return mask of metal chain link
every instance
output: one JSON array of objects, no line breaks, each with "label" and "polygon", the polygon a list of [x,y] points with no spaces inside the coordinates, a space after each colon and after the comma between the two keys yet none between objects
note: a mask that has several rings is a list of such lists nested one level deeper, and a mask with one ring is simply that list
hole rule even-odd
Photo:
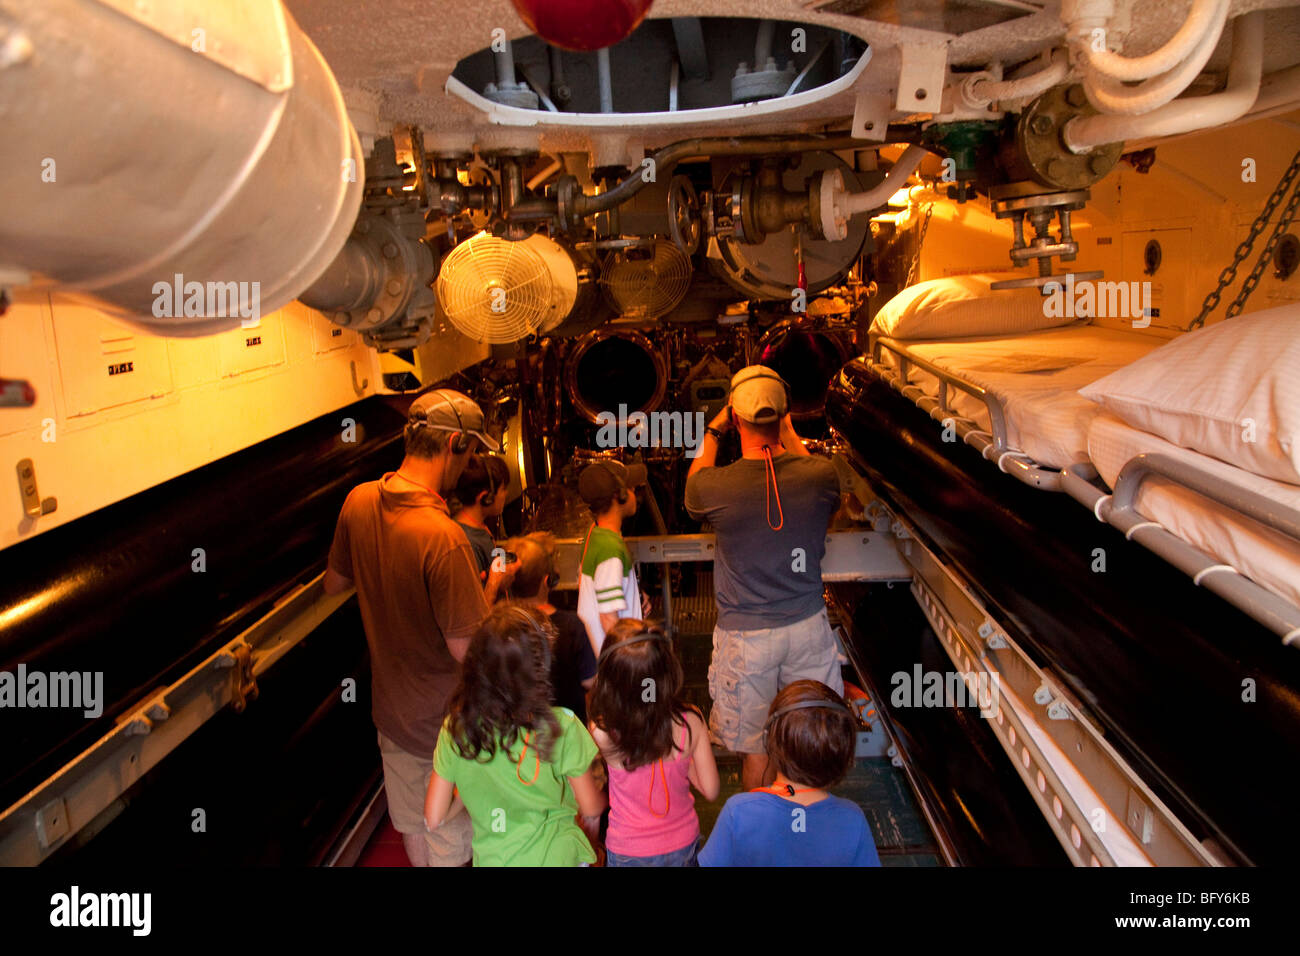
[{"label": "metal chain link", "polygon": [[1241,313],[1247,299],[1258,285],[1264,270],[1271,260],[1277,245],[1296,215],[1297,208],[1300,204],[1300,186],[1293,191],[1291,197],[1279,218],[1275,228],[1266,243],[1254,267],[1243,284],[1242,289],[1227,310],[1225,318],[1231,318]]},{"label": "metal chain link", "polygon": [[910,286],[913,282],[913,277],[917,273],[921,251],[933,210],[933,203],[927,204],[925,215],[920,232],[916,250],[904,283],[904,287]]},{"label": "metal chain link", "polygon": [[[1300,169],[1300,151],[1298,151],[1272,193],[1268,198],[1262,211],[1252,224],[1249,234],[1236,248],[1233,260],[1220,274],[1216,288],[1207,295],[1199,314],[1187,327],[1188,332],[1203,326],[1207,317],[1219,304],[1224,289],[1235,281],[1238,268],[1250,253],[1256,240],[1265,227],[1282,198],[1290,187]],[[1228,318],[1238,314],[1246,298],[1258,283],[1265,259],[1261,257],[1242,291],[1229,308]],[[1276,230],[1267,247],[1269,255],[1281,233]],[[1293,217],[1297,199],[1293,196],[1287,207],[1287,212]]]}]

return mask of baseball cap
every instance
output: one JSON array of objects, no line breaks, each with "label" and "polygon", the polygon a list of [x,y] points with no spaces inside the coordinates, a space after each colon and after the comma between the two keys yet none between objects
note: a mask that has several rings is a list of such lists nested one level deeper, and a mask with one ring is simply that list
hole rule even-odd
[{"label": "baseball cap", "polygon": [[621,462],[612,459],[591,463],[580,473],[578,485],[580,495],[588,505],[599,499],[616,496],[619,488],[633,488],[645,483],[647,475],[645,466],[641,464],[626,466]]},{"label": "baseball cap", "polygon": [[788,386],[778,373],[764,365],[750,365],[737,372],[731,379],[730,404],[737,415],[745,421],[756,424],[764,424],[779,421],[788,411]]},{"label": "baseball cap", "polygon": [[417,396],[408,409],[408,422],[416,427],[425,426],[442,431],[461,432],[475,437],[490,451],[500,451],[500,444],[486,433],[484,415],[479,405],[463,393],[450,389],[435,389]]}]

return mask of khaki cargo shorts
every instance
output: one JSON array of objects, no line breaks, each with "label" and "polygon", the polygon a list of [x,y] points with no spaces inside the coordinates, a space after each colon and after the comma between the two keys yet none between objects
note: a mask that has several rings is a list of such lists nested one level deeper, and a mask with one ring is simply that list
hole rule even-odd
[{"label": "khaki cargo shorts", "polygon": [[427,759],[408,752],[379,732],[378,737],[382,757],[386,794],[390,819],[395,829],[401,834],[424,834],[430,849],[430,866],[464,866],[472,857],[472,825],[467,812],[462,811],[431,833],[427,831],[424,820],[424,804],[432,769],[432,753]]},{"label": "khaki cargo shorts", "polygon": [[810,617],[786,626],[765,629],[738,631],[714,627],[713,652],[708,677],[713,706],[708,725],[713,739],[733,752],[744,754],[764,753],[762,738],[770,704],[780,689],[800,679],[820,680],[839,694],[843,693],[838,644],[829,624],[828,612],[824,609]]}]

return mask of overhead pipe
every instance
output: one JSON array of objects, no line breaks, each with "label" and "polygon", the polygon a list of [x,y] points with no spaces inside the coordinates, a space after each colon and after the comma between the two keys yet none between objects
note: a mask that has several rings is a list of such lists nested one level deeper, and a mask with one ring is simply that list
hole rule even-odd
[{"label": "overhead pipe", "polygon": [[1189,57],[1226,14],[1228,0],[1193,0],[1191,9],[1179,30],[1161,48],[1141,56],[1131,57],[1105,49],[1097,51],[1086,38],[1077,46],[1088,68],[1117,81],[1134,82],[1157,76],[1177,66]]},{"label": "overhead pipe", "polygon": [[1095,71],[1084,71],[1084,90],[1090,102],[1101,112],[1134,115],[1148,113],[1168,103],[1184,92],[1202,70],[1217,46],[1227,19],[1228,0],[1219,0],[1216,16],[1211,26],[1188,57],[1172,69],[1135,87],[1126,87],[1121,82]]},{"label": "overhead pipe", "polygon": [[757,28],[754,51],[754,71],[762,70],[767,60],[772,57],[772,52],[775,33],[775,21],[768,19],[760,20]]},{"label": "overhead pipe", "polygon": [[[5,104],[5,134],[0,140],[0,194],[5,198],[0,230],[0,271],[30,275],[32,287],[65,290],[158,335],[207,335],[240,325],[246,311],[270,312],[286,304],[321,275],[345,243],[361,203],[364,155],[337,84],[318,51],[277,0],[251,0],[236,7],[193,0],[171,0],[166,4],[107,4],[93,0],[46,0],[38,4],[5,4],[8,48],[18,52],[0,65],[0,103]],[[193,305],[202,300],[198,315],[175,315],[177,299]],[[231,288],[237,288],[240,308],[231,308]]]},{"label": "overhead pipe", "polygon": [[1145,138],[1174,135],[1217,126],[1236,120],[1251,110],[1260,92],[1263,48],[1263,13],[1256,12],[1237,18],[1234,22],[1231,61],[1226,88],[1221,93],[1180,99],[1152,112],[1139,116],[1099,115],[1073,118],[1065,126],[1062,134],[1065,145],[1075,154],[1083,153],[1102,145],[1140,137]]},{"label": "overhead pipe", "polygon": [[1070,67],[1065,50],[1053,52],[1049,63],[1046,67],[1030,75],[1012,80],[998,80],[988,73],[974,73],[961,84],[961,95],[967,105],[973,108],[982,109],[992,103],[1034,96],[1062,82],[1069,73]]},{"label": "overhead pipe", "polygon": [[[891,142],[906,142],[920,137],[920,127],[916,124],[890,124],[885,141],[859,139],[846,135],[821,138],[809,136],[766,138],[717,137],[683,140],[663,148],[650,157],[656,170],[663,171],[688,158],[727,155],[772,155],[822,150],[833,151],[852,149],[877,149]],[[571,216],[583,217],[608,210],[629,200],[648,184],[639,168],[611,189],[595,195],[575,194],[567,198]],[[576,188],[576,181],[570,188]]]},{"label": "overhead pipe", "polygon": [[597,53],[599,95],[600,99],[600,112],[605,113],[613,113],[612,80],[610,57],[608,48],[602,48]]}]

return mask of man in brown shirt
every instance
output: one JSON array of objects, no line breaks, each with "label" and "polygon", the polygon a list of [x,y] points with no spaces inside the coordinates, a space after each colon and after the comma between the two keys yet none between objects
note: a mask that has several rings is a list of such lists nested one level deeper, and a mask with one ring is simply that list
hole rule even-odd
[{"label": "man in brown shirt", "polygon": [[472,833],[465,813],[432,835],[425,829],[423,807],[433,754],[449,697],[458,682],[461,659],[497,592],[508,582],[517,566],[490,575],[485,593],[470,544],[461,528],[451,518],[442,493],[454,487],[471,454],[481,445],[496,451],[501,446],[485,433],[482,409],[468,397],[448,388],[420,394],[410,406],[405,434],[405,458],[399,470],[353,488],[344,502],[329,557],[324,590],[338,594],[355,584],[371,656],[374,723],[378,731],[390,817],[414,866],[461,865],[470,859]]}]

